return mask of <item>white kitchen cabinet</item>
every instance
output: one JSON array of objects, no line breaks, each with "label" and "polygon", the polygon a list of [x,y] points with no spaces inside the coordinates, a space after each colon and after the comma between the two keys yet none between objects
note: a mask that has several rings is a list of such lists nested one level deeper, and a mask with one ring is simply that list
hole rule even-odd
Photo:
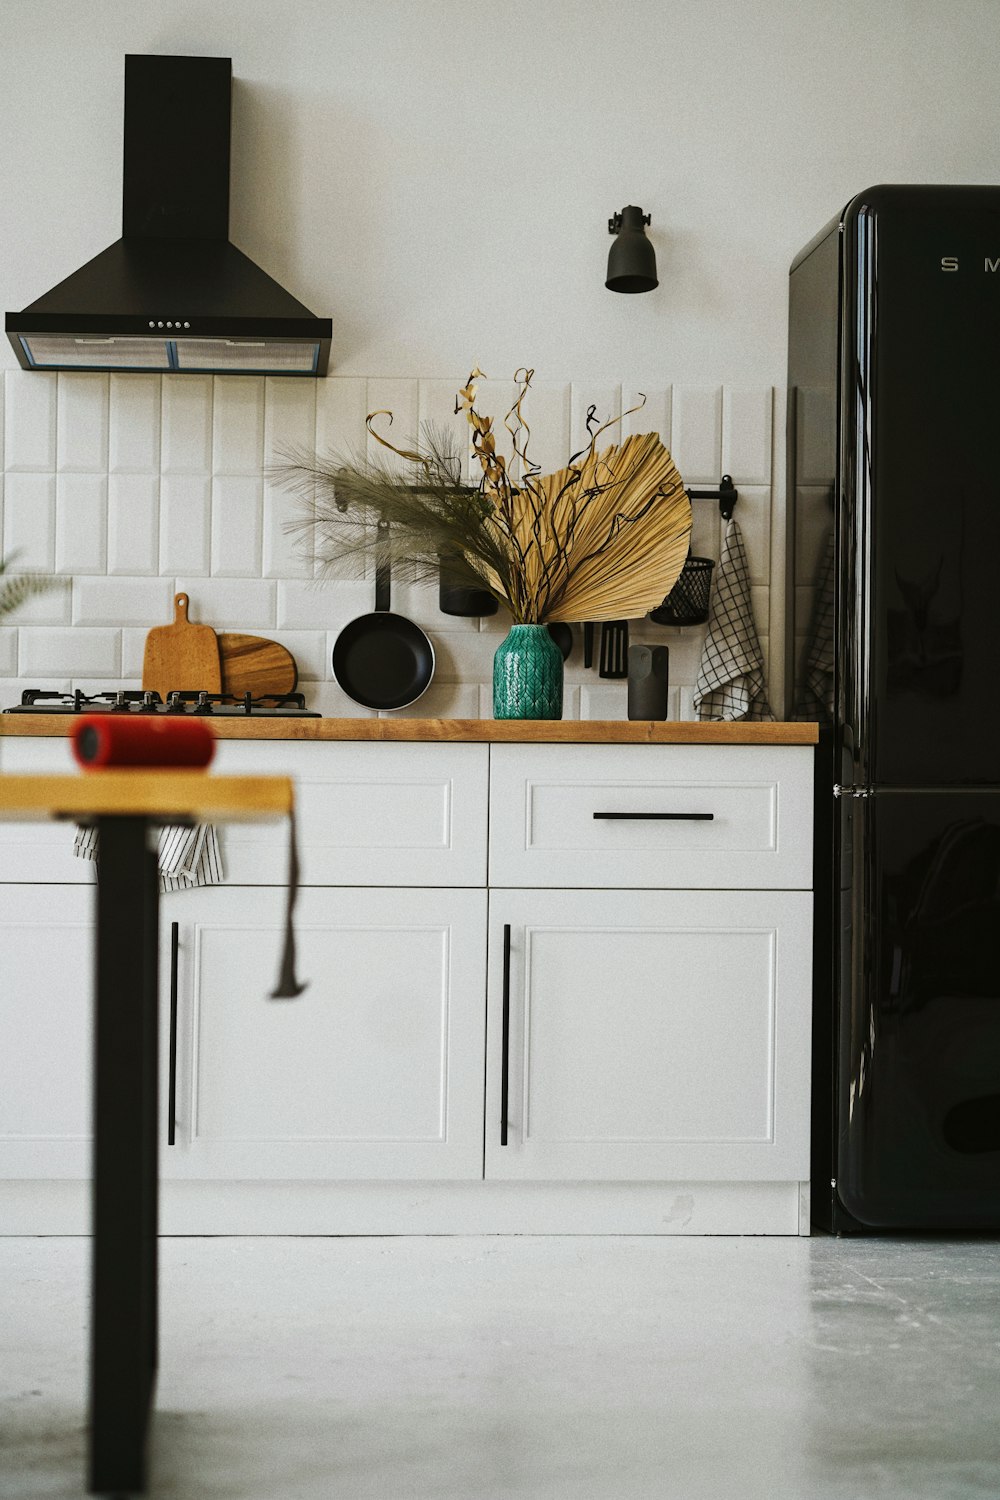
[{"label": "white kitchen cabinet", "polygon": [[0,1179],[82,1179],[90,1174],[93,942],[93,892],[85,887],[2,884],[0,892]]},{"label": "white kitchen cabinet", "polygon": [[[493,890],[491,897],[486,1152],[486,1178],[541,1180],[800,1180],[808,1177],[810,1020],[801,985],[810,957],[810,896],[806,892]],[[506,1145],[500,1128],[506,1114]]]},{"label": "white kitchen cabinet", "polygon": [[[261,742],[220,741],[216,769],[293,775],[305,880],[296,911],[299,974],[310,986],[298,1000],[270,1001],[284,928],[286,831],[252,826],[223,830],[227,885],[166,895],[161,904],[162,1219],[167,1233],[798,1232],[808,1221],[812,748],[806,745]],[[0,1069],[0,1219],[14,1232],[85,1233],[89,1142],[91,866],[72,859],[70,828],[0,824],[3,967]],[[0,740],[3,768],[53,770],[67,762],[66,740]],[[171,932],[177,930],[173,1143],[169,1145]],[[500,1145],[506,928],[508,932],[507,1143]]]},{"label": "white kitchen cabinet", "polygon": [[669,746],[525,744],[492,747],[489,885],[615,888],[808,888],[811,884],[812,750],[805,747],[718,744]]},{"label": "white kitchen cabinet", "polygon": [[274,889],[231,888],[181,893],[164,902],[161,940],[163,1100],[170,1099],[171,927],[177,923],[175,1143],[162,1152],[163,1176],[235,1179],[481,1179],[486,894],[483,890],[331,889],[301,891],[296,914],[298,973],[309,985],[296,1000],[268,999],[277,975],[284,920],[284,892]]},{"label": "white kitchen cabinet", "polygon": [[[301,883],[305,885],[362,885],[480,887],[486,884],[489,747],[481,744],[397,744],[218,741],[212,769],[224,774],[284,774],[295,778]],[[222,831],[226,879],[237,884],[283,884],[287,873],[286,831],[273,823],[230,824]]]}]

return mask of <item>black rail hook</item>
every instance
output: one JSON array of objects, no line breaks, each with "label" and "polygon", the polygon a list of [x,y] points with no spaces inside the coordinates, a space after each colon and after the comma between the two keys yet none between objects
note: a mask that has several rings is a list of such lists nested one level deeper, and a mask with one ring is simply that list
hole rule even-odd
[{"label": "black rail hook", "polygon": [[731,475],[724,474],[717,489],[685,489],[689,499],[701,499],[716,498],[719,502],[720,514],[724,520],[729,521],[732,517],[738,498],[738,490],[734,487]]}]

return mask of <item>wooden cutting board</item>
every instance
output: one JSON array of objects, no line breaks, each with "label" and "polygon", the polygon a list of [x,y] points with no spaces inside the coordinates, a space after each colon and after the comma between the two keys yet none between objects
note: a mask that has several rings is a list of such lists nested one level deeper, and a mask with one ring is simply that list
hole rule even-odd
[{"label": "wooden cutting board", "polygon": [[217,634],[208,626],[192,624],[188,618],[188,594],[179,592],[174,598],[175,616],[173,624],[150,629],[146,639],[142,679],[142,689],[157,691],[164,700],[170,691],[204,691],[217,694],[222,691],[219,648]]},{"label": "wooden cutting board", "polygon": [[222,679],[222,693],[241,695],[249,691],[256,696],[267,694],[285,695],[294,692],[297,684],[297,667],[293,656],[285,647],[274,641],[250,635],[231,633],[223,633],[218,636],[218,642]]}]

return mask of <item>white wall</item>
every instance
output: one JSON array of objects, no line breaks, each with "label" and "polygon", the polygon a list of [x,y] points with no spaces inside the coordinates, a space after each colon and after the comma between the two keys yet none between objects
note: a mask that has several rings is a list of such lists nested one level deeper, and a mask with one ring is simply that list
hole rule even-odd
[{"label": "white wall", "polygon": [[[334,319],[333,372],[354,392],[370,381],[402,379],[413,410],[429,382],[463,380],[474,361],[499,381],[530,363],[567,415],[582,392],[693,390],[723,414],[723,391],[776,392],[775,431],[782,427],[787,266],[796,250],[856,192],[875,181],[982,182],[996,180],[998,11],[995,0],[959,0],[945,7],[918,0],[759,0],[505,3],[487,8],[453,0],[166,0],[8,0],[0,60],[0,283],[4,308],[21,308],[119,235],[122,65],[125,51],[231,54],[235,68],[232,238],[311,308]],[[22,545],[81,577],[58,628],[119,630],[108,673],[78,672],[75,646],[58,679],[130,677],[135,601],[151,602],[147,589],[107,589],[104,625],[91,622],[85,568],[126,581],[162,577],[164,597],[181,575],[164,543],[164,494],[158,454],[145,487],[117,485],[106,433],[87,458],[93,483],[65,482],[59,454],[76,451],[90,429],[89,402],[115,413],[114,389],[60,376],[50,432],[25,469],[15,414],[45,399],[5,349],[8,476],[3,547]],[[202,577],[227,575],[216,540],[245,505],[248,529],[263,539],[274,524],[258,468],[240,492],[219,483],[215,449],[200,464],[186,503],[208,549]],[[603,289],[608,216],[630,201],[650,212],[662,285],[651,295],[620,298]],[[780,494],[780,440],[753,526],[762,538],[753,561],[761,635],[781,613],[765,586],[780,577],[780,516],[768,514],[771,485]],[[0,676],[24,675],[40,657],[29,632],[50,627],[39,621],[0,631]],[[272,612],[211,623],[278,630],[281,568],[261,540],[255,577],[274,580]],[[147,410],[118,402],[118,431],[143,439],[154,406],[158,433],[170,382]],[[455,682],[473,685],[484,677],[480,655],[450,653]],[[210,406],[214,445],[229,446],[226,398]],[[148,540],[114,552],[129,518]],[[680,658],[697,660],[697,638],[689,632]]]}]

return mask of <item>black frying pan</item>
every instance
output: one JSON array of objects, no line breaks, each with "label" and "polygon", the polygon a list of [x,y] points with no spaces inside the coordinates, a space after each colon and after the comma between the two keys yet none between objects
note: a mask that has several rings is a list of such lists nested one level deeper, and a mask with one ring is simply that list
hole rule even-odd
[{"label": "black frying pan", "polygon": [[341,630],[335,642],[332,655],[333,674],[343,691],[359,705],[376,710],[392,710],[407,707],[421,696],[432,680],[435,663],[433,647],[425,633],[414,623],[390,610],[391,576],[387,549],[382,538],[383,523],[379,523],[380,536],[377,546],[375,611],[353,619]]}]

